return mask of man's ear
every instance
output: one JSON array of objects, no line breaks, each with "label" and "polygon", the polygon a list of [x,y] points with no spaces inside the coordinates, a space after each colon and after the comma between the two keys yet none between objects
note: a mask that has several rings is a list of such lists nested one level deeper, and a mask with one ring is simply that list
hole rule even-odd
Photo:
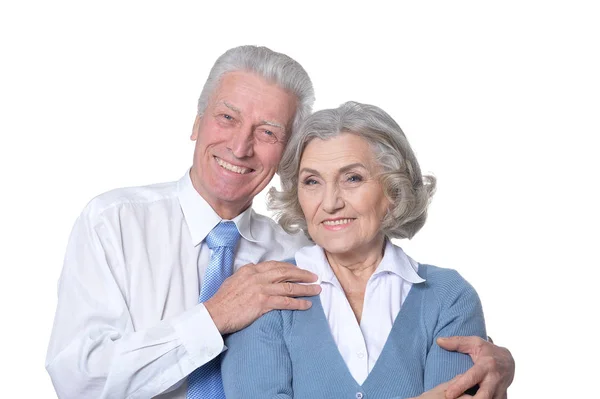
[{"label": "man's ear", "polygon": [[193,126],[192,135],[191,133],[190,139],[193,141],[197,140],[198,136],[198,133],[201,121],[202,116],[198,114],[195,119]]}]

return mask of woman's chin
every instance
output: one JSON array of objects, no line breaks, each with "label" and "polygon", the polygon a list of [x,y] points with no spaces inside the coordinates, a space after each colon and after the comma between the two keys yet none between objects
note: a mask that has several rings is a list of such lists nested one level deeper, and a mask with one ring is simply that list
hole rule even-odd
[{"label": "woman's chin", "polygon": [[324,245],[319,244],[326,252],[330,254],[341,255],[351,253],[355,250],[355,246],[352,245],[346,242],[340,242],[338,243],[329,241],[331,242],[324,243]]}]

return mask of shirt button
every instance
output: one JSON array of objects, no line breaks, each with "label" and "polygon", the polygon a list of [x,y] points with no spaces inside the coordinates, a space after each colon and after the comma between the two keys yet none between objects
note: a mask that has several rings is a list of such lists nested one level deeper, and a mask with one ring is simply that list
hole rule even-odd
[{"label": "shirt button", "polygon": [[362,359],[363,357],[364,359],[365,354],[362,352],[358,352],[357,354],[358,358]]},{"label": "shirt button", "polygon": [[363,399],[364,396],[362,392],[357,392],[356,395],[356,399]]}]

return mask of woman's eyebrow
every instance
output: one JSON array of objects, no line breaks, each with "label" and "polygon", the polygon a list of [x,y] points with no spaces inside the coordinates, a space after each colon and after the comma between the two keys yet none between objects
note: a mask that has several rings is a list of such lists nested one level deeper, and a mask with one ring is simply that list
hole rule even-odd
[{"label": "woman's eyebrow", "polygon": [[359,168],[368,169],[361,163],[353,163],[340,168],[339,172],[341,173],[348,172],[346,171],[359,167]]},{"label": "woman's eyebrow", "polygon": [[[345,166],[339,169],[338,173],[343,173],[355,168],[359,168],[368,169],[361,163],[354,163]],[[316,170],[311,168],[303,167],[299,172],[299,174],[304,172],[315,175],[320,176],[320,173]]]},{"label": "woman's eyebrow", "polygon": [[299,173],[303,173],[305,172],[310,174],[314,174],[315,175],[320,176],[320,173],[316,170],[309,168],[305,168],[307,167],[300,169]]}]

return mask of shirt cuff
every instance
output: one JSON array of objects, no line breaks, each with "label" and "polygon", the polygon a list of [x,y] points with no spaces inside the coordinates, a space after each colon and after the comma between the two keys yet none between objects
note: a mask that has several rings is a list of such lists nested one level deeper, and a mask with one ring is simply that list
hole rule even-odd
[{"label": "shirt cuff", "polygon": [[191,359],[195,367],[199,367],[219,355],[225,348],[223,339],[213,320],[203,304],[198,304],[193,308],[178,317],[173,324],[176,331]]}]

